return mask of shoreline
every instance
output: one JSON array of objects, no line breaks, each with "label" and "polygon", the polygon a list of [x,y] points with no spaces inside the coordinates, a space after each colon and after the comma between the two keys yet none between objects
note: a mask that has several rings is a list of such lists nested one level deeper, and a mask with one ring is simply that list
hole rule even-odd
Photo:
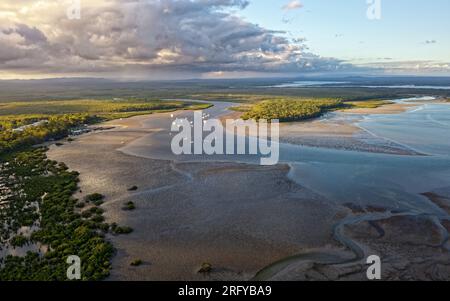
[{"label": "shoreline", "polygon": [[412,104],[404,103],[397,103],[393,102],[395,103],[387,104],[383,105],[376,108],[362,108],[346,109],[339,111],[346,114],[363,115],[374,115],[393,114],[397,114],[405,112],[414,107],[421,105],[423,103],[416,103]]},{"label": "shoreline", "polygon": [[[427,155],[409,147],[390,140],[375,135],[356,124],[363,119],[363,115],[383,115],[400,114],[427,103],[422,101],[413,103],[392,103],[373,108],[346,109],[328,113],[318,118],[302,121],[280,123],[280,142],[289,144],[316,148],[331,149],[350,151],[375,153],[391,155],[412,156],[422,156]],[[241,112],[231,111],[221,117],[222,124],[226,118],[237,119],[243,114]],[[440,103],[438,99],[433,102]]]},{"label": "shoreline", "polygon": [[[392,256],[408,257],[408,269],[426,269],[407,256],[403,246],[393,240],[396,235],[404,235],[404,228],[396,226],[400,223],[414,224],[414,230],[407,238],[408,242],[420,245],[427,235],[439,232],[433,224],[429,224],[419,216],[384,216],[385,209],[379,208],[381,217],[368,222],[360,217],[361,213],[329,201],[298,184],[293,183],[288,177],[289,170],[287,166],[262,167],[249,164],[209,162],[178,162],[171,160],[158,160],[124,154],[118,149],[149,134],[157,132],[158,128],[148,129],[151,119],[168,118],[168,114],[133,117],[118,121],[111,121],[116,127],[108,131],[96,132],[80,136],[74,141],[59,147],[52,146],[48,154],[51,159],[64,162],[72,169],[80,171],[81,186],[83,193],[103,192],[106,196],[104,207],[107,221],[132,226],[135,230],[130,236],[108,236],[118,251],[113,260],[113,269],[108,280],[249,280],[266,267],[293,257],[303,259],[291,262],[269,277],[274,280],[298,280],[315,279],[364,280],[365,272],[353,264],[330,264],[318,271],[317,256],[304,260],[301,254],[309,253],[332,254],[347,258],[350,254],[342,244],[331,235],[339,224],[350,219],[351,223],[340,228],[352,244],[355,240],[369,250],[374,249],[383,250]],[[409,250],[417,256],[433,258],[435,249],[422,246],[416,251]],[[196,273],[202,263],[210,263],[214,268],[208,276]],[[131,212],[122,211],[121,206],[131,199],[138,208]],[[373,241],[373,230],[386,232],[382,242]],[[130,261],[140,258],[145,263],[139,267],[130,267]],[[393,269],[390,276],[394,279],[406,271]],[[389,269],[399,264],[397,259],[389,263]],[[126,189],[134,185],[139,188],[135,193]],[[257,257],[254,250],[259,250]]]},{"label": "shoreline", "polygon": [[[83,193],[74,196],[79,198],[88,193],[100,192],[106,195],[104,207],[106,220],[130,226],[136,230],[127,236],[108,236],[118,251],[114,259],[110,280],[247,280],[253,277],[259,269],[281,258],[297,253],[304,248],[336,244],[328,235],[332,228],[335,214],[345,210],[328,204],[324,199],[288,180],[288,167],[283,165],[271,167],[265,167],[234,163],[182,163],[141,158],[120,153],[117,149],[149,133],[149,131],[137,128],[146,117],[140,117],[129,120],[115,121],[116,128],[108,131],[95,132],[80,136],[72,142],[58,147],[52,145],[48,153],[50,159],[65,162],[70,168],[80,172],[80,186]],[[213,265],[213,272],[206,278],[195,271],[204,261]],[[312,217],[325,221],[319,229],[312,231],[305,225],[313,222]],[[131,199],[138,208],[132,212],[121,211],[121,206]],[[131,267],[128,263],[137,258],[142,259],[144,263],[141,267]],[[140,187],[133,193],[126,190],[133,185]],[[259,257],[254,255],[254,250],[261,250]],[[278,212],[277,216],[272,216],[272,212]],[[289,233],[296,233],[293,238]],[[183,258],[178,257],[184,252]],[[198,187],[198,191],[192,189]]]}]

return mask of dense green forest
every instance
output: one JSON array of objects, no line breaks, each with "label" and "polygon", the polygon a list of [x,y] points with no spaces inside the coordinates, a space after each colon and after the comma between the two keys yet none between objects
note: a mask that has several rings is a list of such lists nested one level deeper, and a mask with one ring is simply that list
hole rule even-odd
[{"label": "dense green forest", "polygon": [[323,113],[332,109],[342,108],[344,105],[341,101],[337,100],[273,100],[263,101],[254,105],[246,112],[242,116],[243,119],[253,119],[260,120],[258,119],[272,120],[277,119],[283,122],[303,120],[320,116]]},{"label": "dense green forest", "polygon": [[50,139],[60,139],[69,135],[71,129],[98,121],[98,117],[85,114],[73,114],[69,115],[45,116],[19,116],[16,118],[9,117],[4,119],[0,119],[0,155],[9,153],[15,150],[38,144]]},{"label": "dense green forest", "polygon": [[344,101],[337,99],[321,99],[285,98],[279,97],[273,99],[256,101],[259,98],[255,98],[256,103],[245,104],[231,109],[243,113],[242,118],[245,119],[262,119],[269,120],[278,119],[282,122],[299,121],[318,117],[329,111],[342,109],[365,108],[375,108],[392,103],[384,100],[373,100],[352,102]]},{"label": "dense green forest", "polygon": [[114,113],[152,112],[170,110],[183,109],[194,104],[190,103],[172,101],[137,99],[124,99],[118,98],[109,100],[93,99],[61,100],[43,101],[20,101],[2,102],[0,106],[0,116],[15,115],[26,115],[30,114],[34,115],[38,114],[47,115],[70,114],[78,114],[82,113],[91,114],[102,115]]}]

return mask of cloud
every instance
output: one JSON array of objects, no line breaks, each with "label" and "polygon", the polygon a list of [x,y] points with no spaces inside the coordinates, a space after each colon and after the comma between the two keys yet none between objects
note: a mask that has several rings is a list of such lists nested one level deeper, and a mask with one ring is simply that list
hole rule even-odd
[{"label": "cloud", "polygon": [[294,10],[298,9],[303,8],[303,4],[299,1],[298,0],[294,0],[290,2],[282,7],[282,9],[287,11],[288,10]]},{"label": "cloud", "polygon": [[[0,5],[0,71],[18,74],[74,74],[112,76],[123,74],[135,76],[155,76],[159,74],[213,74],[241,72],[300,72],[345,70],[353,67],[337,59],[321,57],[308,52],[301,39],[291,40],[285,37],[285,33],[268,29],[246,21],[233,13],[233,9],[245,9],[249,2],[244,0],[95,0],[82,2],[80,20],[70,20],[66,13],[71,1],[43,1],[25,0],[21,1],[3,0]],[[294,8],[301,4],[296,0],[287,5]]]},{"label": "cloud", "polygon": [[442,62],[430,60],[420,60],[398,61],[393,61],[392,58],[386,58],[387,61],[383,62],[371,63],[363,65],[373,69],[383,70],[388,73],[399,74],[450,74],[450,62]]}]

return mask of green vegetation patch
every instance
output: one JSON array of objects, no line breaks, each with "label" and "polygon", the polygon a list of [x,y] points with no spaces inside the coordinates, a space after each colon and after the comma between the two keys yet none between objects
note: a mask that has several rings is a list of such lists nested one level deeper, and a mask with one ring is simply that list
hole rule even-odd
[{"label": "green vegetation patch", "polygon": [[[10,245],[21,246],[29,242],[46,247],[48,251],[43,253],[39,250],[29,252],[23,257],[9,255],[2,259],[0,266],[0,281],[15,280],[67,280],[66,272],[68,267],[66,261],[68,255],[78,255],[81,260],[82,280],[100,280],[109,275],[110,261],[114,251],[112,245],[106,241],[101,233],[102,225],[99,218],[93,221],[85,219],[79,214],[75,213],[75,206],[78,201],[71,196],[77,189],[78,173],[68,171],[66,166],[47,159],[45,153],[46,149],[41,148],[13,154],[8,161],[2,162],[1,177],[1,184],[5,187],[15,187],[6,200],[7,206],[1,207],[0,211],[2,223],[0,230],[0,246]],[[29,238],[21,235],[12,236],[23,227],[29,227],[33,230]],[[96,211],[96,218],[102,212]]]},{"label": "green vegetation patch", "polygon": [[258,120],[262,119],[269,120],[277,119],[281,122],[298,121],[318,117],[328,111],[344,107],[342,102],[338,100],[302,100],[286,99],[284,100],[273,100],[263,101],[252,106],[250,110],[244,113],[242,117],[244,119],[253,119]]},{"label": "green vegetation patch", "polygon": [[349,109],[373,109],[386,105],[393,104],[393,102],[384,100],[370,100],[366,101],[348,102],[345,102],[345,106]]},{"label": "green vegetation patch", "polygon": [[203,274],[207,274],[211,272],[212,270],[212,265],[209,263],[203,263],[198,271],[198,273]]},{"label": "green vegetation patch", "polygon": [[25,236],[21,235],[16,235],[18,236],[13,237],[10,241],[11,246],[16,247],[22,247],[28,243],[30,241]]},{"label": "green vegetation patch", "polygon": [[237,112],[241,112],[243,113],[248,112],[250,111],[252,107],[249,105],[241,105],[243,106],[230,107],[229,110]]},{"label": "green vegetation patch", "polygon": [[20,149],[24,149],[30,146],[44,142],[51,139],[61,139],[69,135],[71,129],[82,126],[86,124],[92,123],[100,121],[98,117],[92,116],[85,114],[73,114],[71,115],[47,116],[39,116],[34,115],[30,116],[21,116],[0,118],[0,155]]},{"label": "green vegetation patch", "polygon": [[143,264],[143,261],[140,259],[137,259],[133,260],[130,264],[130,265],[135,267],[139,266]]},{"label": "green vegetation patch", "polygon": [[[47,101],[13,102],[2,104],[0,112],[0,155],[52,140],[58,140],[69,136],[73,130],[84,128],[87,125],[109,120],[121,118],[125,118],[139,115],[190,109],[195,110],[205,109],[211,106],[210,104],[168,101],[124,100],[117,101],[111,100],[72,100],[70,101]],[[59,146],[63,145],[58,143]]]},{"label": "green vegetation patch", "polygon": [[84,199],[84,201],[88,203],[92,203],[98,206],[102,204],[103,202],[104,196],[102,194],[98,193],[88,194]]},{"label": "green vegetation patch", "polygon": [[31,115],[36,117],[40,115],[53,115],[74,114],[105,115],[113,113],[147,112],[166,111],[200,107],[203,108],[206,104],[191,103],[176,101],[152,100],[141,99],[115,100],[81,99],[79,100],[66,100],[44,101],[35,101],[7,102],[2,104],[0,112],[0,116],[4,116]]},{"label": "green vegetation patch", "polygon": [[134,203],[135,202],[129,201],[131,202],[128,202],[125,204],[124,205],[122,208],[122,210],[127,211],[131,211],[136,209],[136,207]]},{"label": "green vegetation patch", "polygon": [[128,234],[133,232],[133,229],[131,227],[123,226],[119,226],[115,223],[111,224],[111,232],[116,235],[124,234]]}]

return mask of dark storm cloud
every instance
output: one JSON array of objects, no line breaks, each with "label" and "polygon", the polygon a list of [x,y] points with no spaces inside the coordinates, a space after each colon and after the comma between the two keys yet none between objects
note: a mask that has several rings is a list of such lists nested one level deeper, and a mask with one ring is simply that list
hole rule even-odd
[{"label": "dark storm cloud", "polygon": [[338,70],[352,67],[332,58],[322,58],[307,52],[302,39],[292,40],[285,38],[283,32],[273,31],[248,22],[232,13],[230,9],[243,9],[248,5],[248,1],[240,0],[131,0],[127,1],[105,0],[98,0],[82,7],[81,20],[71,20],[66,17],[65,7],[48,2],[48,7],[32,6],[35,1],[28,1],[24,4],[31,4],[26,14],[19,14],[22,7],[12,4],[0,6],[12,13],[10,17],[6,14],[0,16],[0,68],[4,70],[20,70],[27,69],[31,72],[66,73],[80,73],[99,72],[112,73],[124,70],[148,73],[164,70],[203,73],[219,71],[286,72],[293,72]]},{"label": "dark storm cloud", "polygon": [[10,35],[15,33],[22,37],[24,39],[24,43],[27,44],[36,44],[46,42],[47,40],[44,34],[39,30],[35,27],[30,27],[25,24],[17,24],[13,27],[8,29],[4,29],[3,32],[6,35]]}]

